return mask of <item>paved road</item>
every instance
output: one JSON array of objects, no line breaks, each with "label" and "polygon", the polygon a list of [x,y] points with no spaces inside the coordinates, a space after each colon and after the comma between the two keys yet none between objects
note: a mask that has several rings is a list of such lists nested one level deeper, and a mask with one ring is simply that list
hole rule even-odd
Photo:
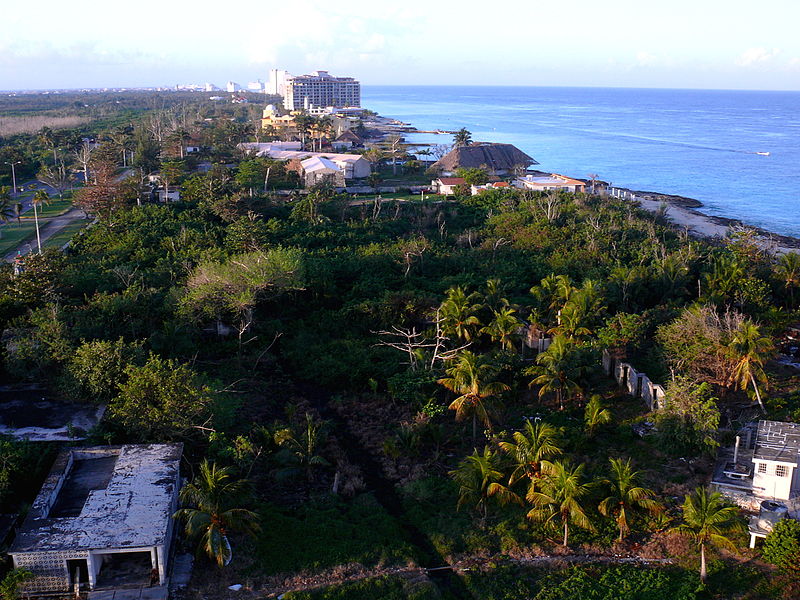
[{"label": "paved road", "polygon": [[[48,239],[52,237],[74,222],[85,218],[83,211],[74,207],[66,213],[57,217],[48,218],[44,224],[40,218],[40,237],[42,244]],[[31,237],[19,244],[18,247],[4,256],[3,260],[9,262],[13,261],[18,255],[25,255],[31,252],[38,250],[35,234]]]}]

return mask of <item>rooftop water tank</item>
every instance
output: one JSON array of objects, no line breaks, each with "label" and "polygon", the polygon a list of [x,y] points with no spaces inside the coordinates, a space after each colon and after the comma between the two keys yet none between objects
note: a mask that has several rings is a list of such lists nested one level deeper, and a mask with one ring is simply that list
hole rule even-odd
[{"label": "rooftop water tank", "polygon": [[779,502],[768,500],[763,500],[760,505],[760,511],[758,521],[758,527],[765,531],[772,531],[775,524],[782,519],[788,516],[788,509],[786,505]]}]

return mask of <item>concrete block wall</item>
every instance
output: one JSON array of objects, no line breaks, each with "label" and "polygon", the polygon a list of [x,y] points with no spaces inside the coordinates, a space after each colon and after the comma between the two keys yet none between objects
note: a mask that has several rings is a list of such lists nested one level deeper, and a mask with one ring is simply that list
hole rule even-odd
[{"label": "concrete block wall", "polygon": [[655,410],[662,408],[665,394],[664,389],[661,385],[653,383],[645,373],[636,371],[633,366],[628,363],[615,361],[607,350],[603,350],[602,357],[602,365],[604,372],[615,379],[620,387],[627,389],[629,394],[635,398],[642,398],[650,410]]}]

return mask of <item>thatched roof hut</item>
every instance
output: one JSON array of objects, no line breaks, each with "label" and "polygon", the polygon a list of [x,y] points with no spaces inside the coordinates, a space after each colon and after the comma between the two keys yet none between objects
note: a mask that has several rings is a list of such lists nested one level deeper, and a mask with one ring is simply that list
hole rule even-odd
[{"label": "thatched roof hut", "polygon": [[519,167],[525,168],[539,163],[529,156],[511,144],[478,142],[465,146],[456,147],[433,165],[445,172],[453,172],[459,168],[485,168],[494,173],[510,172]]}]

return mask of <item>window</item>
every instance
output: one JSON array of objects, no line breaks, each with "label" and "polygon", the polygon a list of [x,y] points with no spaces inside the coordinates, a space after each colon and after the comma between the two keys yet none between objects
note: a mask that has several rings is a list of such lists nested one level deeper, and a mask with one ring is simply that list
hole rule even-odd
[{"label": "window", "polygon": [[767,467],[766,463],[758,463],[758,473],[763,474],[767,472]]},{"label": "window", "polygon": [[788,469],[786,466],[782,465],[777,465],[775,471],[776,476],[781,477],[786,477],[788,473]]}]

